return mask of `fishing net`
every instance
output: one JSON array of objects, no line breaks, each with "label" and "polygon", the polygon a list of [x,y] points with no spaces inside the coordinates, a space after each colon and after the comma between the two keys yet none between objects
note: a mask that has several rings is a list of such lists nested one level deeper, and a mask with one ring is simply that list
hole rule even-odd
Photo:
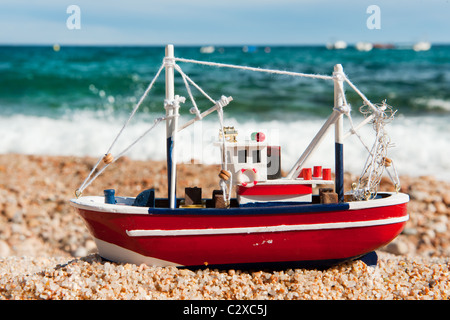
[{"label": "fishing net", "polygon": [[369,107],[365,102],[359,109],[361,113],[366,119],[371,118],[370,122],[375,132],[375,138],[371,149],[367,148],[369,154],[364,166],[358,182],[353,184],[352,191],[354,200],[369,200],[377,197],[378,188],[383,174],[386,169],[397,191],[401,187],[393,161],[387,157],[388,153],[388,149],[394,146],[385,128],[386,124],[392,121],[396,112],[385,100],[380,104],[375,104]]}]

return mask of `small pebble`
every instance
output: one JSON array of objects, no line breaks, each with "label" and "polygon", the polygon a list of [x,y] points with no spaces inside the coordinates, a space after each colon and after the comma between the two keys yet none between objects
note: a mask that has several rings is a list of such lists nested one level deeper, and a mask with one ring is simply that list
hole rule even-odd
[{"label": "small pebble", "polygon": [[396,255],[404,255],[408,253],[409,251],[409,247],[407,243],[403,241],[397,239],[393,241],[384,248],[385,251]]},{"label": "small pebble", "polygon": [[6,257],[10,255],[10,250],[9,246],[5,241],[1,240],[0,241],[0,258],[2,257]]}]

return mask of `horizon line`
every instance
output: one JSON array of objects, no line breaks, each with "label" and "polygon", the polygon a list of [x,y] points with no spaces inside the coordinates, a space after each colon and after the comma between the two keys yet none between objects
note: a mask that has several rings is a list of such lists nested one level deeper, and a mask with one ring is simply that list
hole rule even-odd
[{"label": "horizon line", "polygon": [[[266,43],[257,43],[253,44],[251,43],[245,44],[241,43],[231,44],[216,44],[212,43],[208,44],[196,44],[182,43],[176,44],[172,43],[160,44],[154,43],[156,44],[122,43],[101,43],[97,44],[93,43],[63,43],[53,42],[55,43],[46,42],[44,43],[0,43],[0,46],[55,46],[53,45],[76,47],[76,46],[107,47],[164,47],[168,44],[172,44],[181,47],[203,47],[207,46],[222,47],[240,47],[244,46],[265,47],[270,46],[275,47],[298,46],[298,47],[305,46],[324,46],[334,42],[316,43]],[[385,44],[401,46],[411,45],[422,41],[412,42],[397,42],[393,41],[383,42],[360,41],[363,42],[374,44]],[[450,42],[435,42],[425,41],[430,43],[434,46],[446,46],[450,45]],[[356,45],[358,42],[347,42],[347,45],[352,46]]]}]

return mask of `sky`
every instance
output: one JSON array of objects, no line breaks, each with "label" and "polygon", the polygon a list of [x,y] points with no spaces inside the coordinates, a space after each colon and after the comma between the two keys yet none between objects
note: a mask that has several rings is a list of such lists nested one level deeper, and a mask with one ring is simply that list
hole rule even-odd
[{"label": "sky", "polygon": [[[339,0],[224,0],[220,1],[208,0],[112,0],[108,1],[102,0],[0,0],[0,44],[42,44],[105,45],[163,45],[170,43],[177,45],[286,45],[323,44],[340,40],[352,43],[363,41],[378,43],[411,43],[424,40],[434,43],[450,43],[450,0]],[[73,16],[73,11],[67,12],[67,8],[71,5],[76,5],[80,9],[78,17]],[[379,15],[375,17],[367,9],[372,5],[379,7]],[[377,28],[369,28],[367,22],[373,18],[377,19]],[[80,29],[68,28],[67,19],[73,24],[76,18]]]}]

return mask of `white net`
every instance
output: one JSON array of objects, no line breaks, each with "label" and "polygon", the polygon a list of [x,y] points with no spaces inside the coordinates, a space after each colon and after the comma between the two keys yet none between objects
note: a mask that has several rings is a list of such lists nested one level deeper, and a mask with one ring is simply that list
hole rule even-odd
[{"label": "white net", "polygon": [[[368,149],[369,154],[361,174],[358,182],[353,184],[353,198],[356,200],[369,200],[376,197],[381,179],[385,169],[392,168],[392,173],[388,171],[390,178],[398,191],[400,185],[399,180],[392,160],[387,157],[388,149],[393,146],[385,128],[386,124],[393,120],[396,111],[384,101],[380,104],[375,104],[370,107],[366,104],[360,107],[360,111],[366,118],[370,117],[373,128],[375,132],[375,139],[371,149]],[[377,107],[374,110],[373,106]]]}]

